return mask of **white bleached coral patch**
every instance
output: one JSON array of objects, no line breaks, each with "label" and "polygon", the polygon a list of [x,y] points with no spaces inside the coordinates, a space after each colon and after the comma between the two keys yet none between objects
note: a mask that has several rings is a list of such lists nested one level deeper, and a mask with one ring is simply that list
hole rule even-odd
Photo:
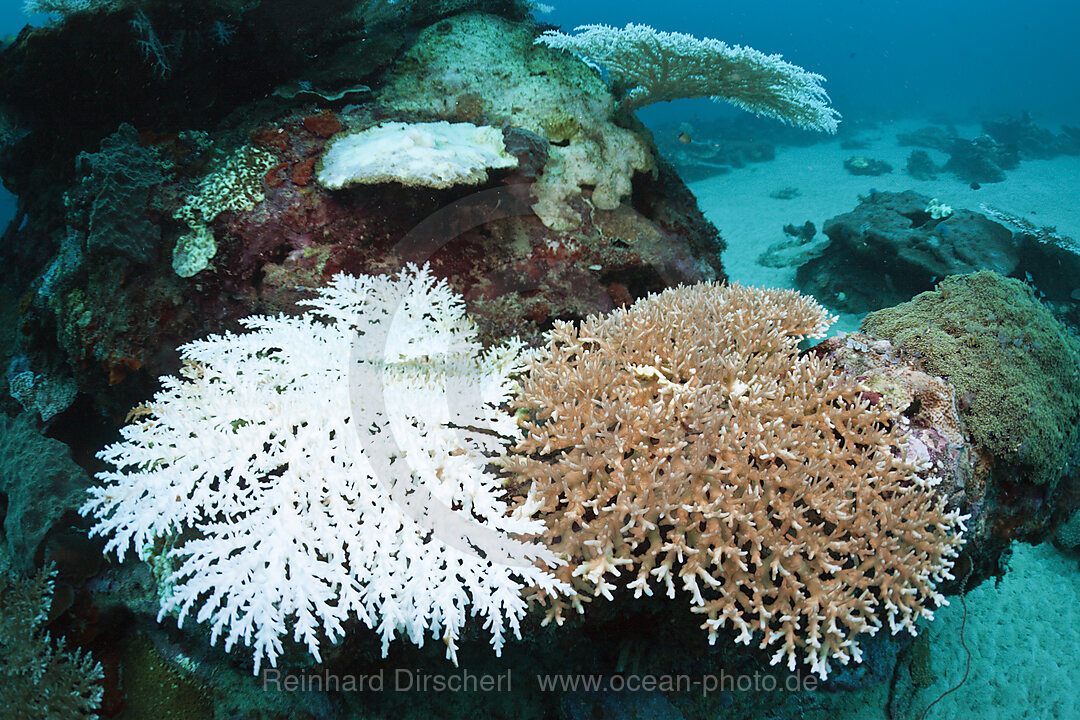
[{"label": "white bleached coral patch", "polygon": [[419,186],[443,189],[460,184],[478,184],[488,180],[487,170],[516,167],[518,159],[506,152],[502,132],[494,127],[442,121],[430,123],[415,123],[389,122],[361,131],[341,136],[331,142],[323,156],[318,171],[318,180],[327,188],[338,189],[349,185],[397,182],[407,186]]},{"label": "white bleached coral patch", "polygon": [[527,604],[520,591],[530,585],[552,592],[565,587],[533,562],[558,563],[544,547],[516,539],[536,534],[543,525],[524,516],[508,516],[499,479],[489,465],[517,431],[513,417],[502,409],[522,364],[520,343],[510,342],[483,350],[460,296],[426,270],[410,267],[396,277],[340,275],[307,304],[314,309],[298,317],[248,317],[242,321],[248,332],[211,337],[182,346],[182,376],[162,378],[163,390],[122,431],[123,439],[98,455],[108,465],[81,511],[96,518],[93,534],[109,537],[106,550],[123,558],[133,544],[140,559],[160,559],[162,539],[175,568],[164,582],[161,615],[176,612],[181,625],[189,615],[210,627],[213,641],[252,646],[257,674],[264,660],[274,666],[287,633],[320,660],[320,649],[342,637],[348,619],[357,618],[382,636],[384,654],[392,638],[403,635],[420,645],[429,633],[446,644],[451,659],[467,615],[482,617],[497,653],[508,631],[517,637]]}]

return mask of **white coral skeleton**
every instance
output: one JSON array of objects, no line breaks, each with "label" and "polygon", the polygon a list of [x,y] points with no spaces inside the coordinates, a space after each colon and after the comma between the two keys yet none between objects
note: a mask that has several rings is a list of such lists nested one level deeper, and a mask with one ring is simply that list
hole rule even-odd
[{"label": "white coral skeleton", "polygon": [[550,551],[514,538],[539,532],[539,521],[508,514],[499,497],[499,479],[487,466],[515,431],[514,418],[500,408],[511,392],[511,374],[521,367],[520,345],[512,341],[482,352],[460,297],[426,270],[409,267],[396,278],[338,276],[306,304],[313,309],[299,317],[246,317],[247,332],[210,337],[182,346],[182,377],[162,377],[163,388],[137,420],[122,429],[123,440],[99,453],[113,468],[101,474],[81,512],[97,518],[92,533],[109,537],[106,549],[123,559],[131,545],[141,559],[159,559],[163,539],[173,571],[164,581],[160,617],[176,612],[181,625],[190,613],[230,650],[239,642],[252,647],[256,675],[265,660],[275,667],[284,635],[290,634],[321,662],[320,648],[341,638],[353,616],[381,634],[383,653],[399,633],[421,646],[428,633],[446,644],[448,657],[456,661],[457,641],[468,614],[483,616],[497,654],[508,630],[520,638],[519,622],[527,609],[522,588],[567,589],[535,563],[558,565]]}]

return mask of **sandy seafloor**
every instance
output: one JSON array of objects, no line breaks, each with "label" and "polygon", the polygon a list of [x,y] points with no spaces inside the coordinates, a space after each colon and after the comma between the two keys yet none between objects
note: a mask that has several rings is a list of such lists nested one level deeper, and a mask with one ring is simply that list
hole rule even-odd
[{"label": "sandy seafloor", "polygon": [[[1064,156],[1049,160],[1025,160],[1000,183],[985,183],[976,191],[947,172],[930,181],[918,181],[902,171],[913,148],[898,146],[895,135],[927,125],[927,121],[917,120],[881,125],[858,133],[871,146],[860,150],[842,149],[838,140],[807,147],[779,147],[774,162],[757,163],[690,184],[704,214],[717,226],[728,246],[722,260],[731,280],[752,286],[793,287],[794,268],[771,268],[757,264],[757,258],[769,245],[783,239],[782,226],[813,221],[820,234],[823,221],[853,209],[871,188],[881,191],[913,190],[954,207],[979,211],[980,202],[1023,216],[1038,226],[1054,226],[1060,234],[1080,240],[1080,156]],[[969,676],[961,688],[942,699],[930,711],[926,719],[1080,719],[1080,569],[1077,556],[1064,554],[1048,543],[1038,546],[1015,544],[1008,571],[1001,583],[985,582],[966,595],[967,615],[964,638],[972,656]],[[936,681],[917,696],[913,715],[964,677],[965,653],[959,639],[963,610],[958,597],[940,611],[926,628],[931,640],[931,666]],[[851,694],[848,710],[842,717],[853,720],[885,719],[886,685],[864,694]],[[891,163],[894,172],[876,177],[856,177],[842,168],[844,158],[861,154]],[[856,329],[861,316],[842,316],[831,332]],[[769,193],[785,187],[796,187],[801,195],[790,200],[772,199]],[[956,126],[961,137],[972,138],[981,133],[978,126]],[[939,166],[947,156],[927,150]]]},{"label": "sandy seafloor", "polygon": [[[859,131],[857,138],[871,144],[862,150],[843,149],[838,140],[805,147],[779,146],[773,162],[755,163],[689,185],[706,217],[715,224],[729,246],[722,259],[730,279],[752,286],[793,287],[795,268],[770,268],[757,264],[757,258],[768,246],[785,238],[782,228],[787,224],[801,225],[809,219],[818,228],[818,238],[824,238],[821,227],[826,220],[854,209],[871,190],[884,191],[913,190],[957,209],[965,208],[978,212],[980,203],[1023,216],[1037,226],[1055,226],[1058,233],[1080,241],[1080,156],[1063,156],[1050,160],[1024,160],[999,183],[984,183],[977,191],[950,173],[941,172],[935,180],[920,181],[904,173],[907,156],[916,148],[897,145],[896,135],[929,125],[924,120],[889,123]],[[894,172],[878,176],[855,176],[843,169],[843,161],[850,156],[866,156],[889,162]],[[788,187],[797,188],[801,195],[790,200],[774,199],[769,193]],[[960,137],[973,138],[982,133],[978,125],[956,125]],[[855,330],[860,317],[843,316],[834,329]],[[936,164],[941,165],[949,158],[946,154],[926,149]],[[1046,125],[1058,133],[1057,126]]]}]

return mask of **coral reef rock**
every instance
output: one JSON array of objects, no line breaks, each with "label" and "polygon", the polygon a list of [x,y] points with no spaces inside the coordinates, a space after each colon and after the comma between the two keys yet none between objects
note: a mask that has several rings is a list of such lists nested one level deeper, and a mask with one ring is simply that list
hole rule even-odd
[{"label": "coral reef rock", "polygon": [[864,332],[887,340],[928,373],[945,378],[956,390],[959,413],[972,447],[992,473],[987,491],[993,534],[1009,539],[1039,540],[1045,537],[1059,502],[1072,502],[1078,477],[1076,459],[1080,437],[1080,343],[1039,301],[1025,283],[987,271],[945,279],[934,291],[923,293],[909,302],[869,314],[861,325]]},{"label": "coral reef rock", "polygon": [[906,301],[918,293],[932,289],[936,281],[950,275],[963,274],[985,269],[1008,275],[1015,271],[1019,263],[1019,247],[1008,229],[978,213],[962,209],[946,214],[933,199],[911,191],[898,193],[874,192],[863,198],[855,209],[826,221],[823,230],[831,241],[820,256],[799,267],[795,280],[802,289],[815,295],[828,305],[847,312],[864,312]]}]

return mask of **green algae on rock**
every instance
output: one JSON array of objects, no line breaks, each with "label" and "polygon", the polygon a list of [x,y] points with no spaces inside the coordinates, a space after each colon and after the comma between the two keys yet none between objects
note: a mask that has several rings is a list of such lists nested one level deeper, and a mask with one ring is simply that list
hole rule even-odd
[{"label": "green algae on rock", "polygon": [[1058,481],[1080,436],[1080,343],[1067,332],[1024,283],[987,270],[944,279],[934,291],[921,293],[911,301],[867,315],[861,330],[891,340],[898,348],[919,358],[927,371],[943,376],[957,388],[960,414],[971,437],[996,458],[1018,468],[1032,483],[1054,485]]}]

